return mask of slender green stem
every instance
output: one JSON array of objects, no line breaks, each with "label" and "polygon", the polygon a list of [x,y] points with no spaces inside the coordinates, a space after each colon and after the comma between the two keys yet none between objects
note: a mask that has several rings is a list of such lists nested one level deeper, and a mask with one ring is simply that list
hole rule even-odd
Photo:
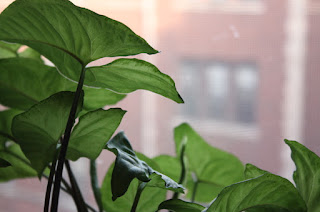
[{"label": "slender green stem", "polygon": [[81,75],[78,84],[77,88],[72,105],[69,115],[68,120],[64,134],[63,143],[62,141],[56,172],[53,192],[51,206],[51,212],[57,212],[59,199],[60,189],[63,170],[63,166],[64,164],[71,132],[72,128],[74,124],[76,113],[79,101],[82,91],[85,75],[85,67],[83,66],[81,71]]},{"label": "slender green stem", "polygon": [[74,195],[74,199],[77,207],[77,210],[80,212],[86,212],[88,211],[82,195],[80,189],[72,171],[70,164],[68,160],[66,160],[65,163],[66,167],[69,177],[71,185],[71,188]]},{"label": "slender green stem", "polygon": [[191,202],[194,203],[195,199],[198,186],[198,184],[199,182],[197,177],[195,173],[193,171],[192,176],[194,184],[192,192]]},{"label": "slender green stem", "polygon": [[90,160],[90,169],[91,185],[94,195],[96,202],[99,208],[99,212],[102,212],[103,210],[101,195],[100,189],[98,181],[97,173],[96,164],[95,160]]},{"label": "slender green stem", "polygon": [[140,198],[142,192],[146,186],[147,184],[148,183],[144,182],[139,181],[139,185],[135,196],[134,202],[131,209],[131,212],[135,212]]},{"label": "slender green stem", "polygon": [[49,206],[50,202],[51,192],[54,176],[56,167],[57,157],[57,152],[56,152],[55,156],[54,156],[52,164],[50,168],[50,172],[47,185],[45,197],[44,212],[48,212],[49,210]]},{"label": "slender green stem", "polygon": [[[185,181],[186,173],[186,167],[184,153],[185,155],[186,140],[183,140],[181,148],[180,159],[181,171],[180,178],[178,183],[181,184]],[[180,193],[179,192],[175,192],[172,198],[174,199],[178,199]]]}]

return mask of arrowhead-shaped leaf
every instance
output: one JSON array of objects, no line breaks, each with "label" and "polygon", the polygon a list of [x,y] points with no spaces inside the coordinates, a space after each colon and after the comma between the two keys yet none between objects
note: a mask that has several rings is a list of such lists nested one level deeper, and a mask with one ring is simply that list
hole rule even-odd
[{"label": "arrowhead-shaped leaf", "polygon": [[291,156],[296,166],[296,170],[293,175],[293,178],[296,184],[296,186],[302,197],[305,201],[308,207],[308,211],[312,212],[316,212],[320,211],[320,206],[319,202],[320,198],[320,158],[313,152],[301,144],[295,141],[285,140],[285,141],[290,147],[292,152]]},{"label": "arrowhead-shaped leaf", "polygon": [[140,37],[133,32],[127,27],[121,23],[83,8],[77,7],[67,0],[16,0],[0,14],[0,40],[28,45],[47,57],[43,48],[49,49],[54,48],[62,51],[77,59],[82,64],[86,64],[97,59],[104,57],[124,56],[142,53],[154,54],[158,52],[151,47]]},{"label": "arrowhead-shaped leaf", "polygon": [[[27,111],[18,115],[13,119],[12,126],[12,132],[14,137],[20,145],[22,150],[30,161],[32,166],[38,173],[39,177],[40,177],[43,171],[50,161],[51,162],[57,150],[57,144],[65,129],[68,117],[73,100],[74,94],[73,92],[60,92],[55,94],[33,106]],[[80,111],[82,107],[83,95],[82,96],[77,111]]]},{"label": "arrowhead-shaped leaf", "polygon": [[[133,179],[129,186],[127,192],[122,196],[113,201],[112,198],[113,195],[110,188],[112,175],[114,167],[114,163],[109,169],[105,177],[101,188],[101,192],[104,210],[109,212],[130,211],[133,204],[139,183],[137,179]],[[160,203],[165,200],[166,196],[166,190],[159,188],[149,187],[145,187],[141,195],[137,208],[136,212],[145,212],[156,211]],[[152,162],[146,160],[150,166]],[[141,154],[138,155],[141,157]]]},{"label": "arrowhead-shaped leaf", "polygon": [[79,122],[74,128],[73,132],[72,132],[68,147],[67,158],[72,160],[76,160],[81,157],[86,157],[90,159],[96,159],[104,148],[107,142],[111,137],[119,125],[123,116],[127,112],[118,108],[113,108],[108,110],[99,109],[95,111],[90,112],[80,117]]},{"label": "arrowhead-shaped leaf", "polygon": [[279,176],[268,173],[263,175],[249,180],[234,184],[225,188],[220,192],[218,196],[206,211],[209,212],[239,212],[257,208],[258,212],[260,208],[264,211],[279,211],[278,209],[286,210],[292,212],[306,212],[307,210],[306,206],[303,200],[294,186],[287,180]]},{"label": "arrowhead-shaped leaf", "polygon": [[[59,91],[75,91],[77,84],[63,77],[57,72],[55,68],[47,66],[40,62],[24,58],[12,58],[8,59],[0,59],[0,103],[7,106],[24,110],[28,109],[33,105]],[[83,87],[85,93],[84,102],[84,109],[88,110],[92,110],[116,103],[125,97],[125,95],[115,93],[105,89],[98,89],[86,87]]]},{"label": "arrowhead-shaped leaf", "polygon": [[132,92],[138,89],[142,89],[151,91],[158,94],[171,99],[179,103],[183,103],[183,101],[179,94],[176,90],[174,81],[168,76],[162,73],[152,64],[142,60],[134,59],[118,59],[106,65],[98,67],[90,67],[87,71],[94,76],[95,80],[93,81],[85,80],[85,84],[98,87],[107,88],[120,93],[127,93]]},{"label": "arrowhead-shaped leaf", "polygon": [[165,209],[175,212],[200,212],[206,208],[198,204],[188,202],[178,199],[171,199],[163,202],[159,205],[158,210]]},{"label": "arrowhead-shaped leaf", "polygon": [[148,183],[147,186],[163,188],[168,190],[172,190],[178,192],[183,192],[183,187],[172,180],[168,177],[154,170],[145,162],[141,160],[137,157],[124,133],[120,132],[113,138],[107,143],[107,147],[110,151],[114,152],[117,156],[114,169],[112,175],[111,186],[113,197],[113,201],[125,194],[132,180],[135,178],[143,182],[149,182],[151,180],[150,184]]},{"label": "arrowhead-shaped leaf", "polygon": [[[224,187],[236,182],[238,182],[244,179],[243,175],[244,167],[240,160],[238,158],[231,154],[211,146],[187,124],[183,124],[175,128],[174,137],[177,151],[180,149],[181,143],[184,139],[186,140],[185,155],[188,161],[188,171],[195,174],[198,181],[198,186],[195,198],[195,201],[204,202],[210,202]],[[189,178],[186,185],[188,190],[187,197],[191,198],[192,191],[195,183]],[[179,151],[176,155],[180,155]]]}]

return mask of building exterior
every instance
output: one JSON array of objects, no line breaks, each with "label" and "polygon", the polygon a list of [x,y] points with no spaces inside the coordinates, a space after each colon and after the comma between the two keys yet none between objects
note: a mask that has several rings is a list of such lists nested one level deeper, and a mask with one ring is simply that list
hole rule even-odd
[{"label": "building exterior", "polygon": [[[183,122],[188,122],[212,145],[233,153],[245,163],[251,163],[267,170],[290,178],[294,167],[290,161],[290,151],[283,142],[284,138],[297,140],[320,155],[319,134],[318,127],[320,123],[320,102],[317,95],[320,88],[320,76],[317,69],[320,65],[319,55],[320,49],[319,41],[320,29],[317,22],[320,17],[320,4],[315,0],[144,0],[99,0],[83,1],[79,0],[72,2],[124,23],[144,38],[161,53],[153,56],[139,55],[139,57],[157,65],[161,71],[171,76],[175,81],[178,89],[186,103],[182,105],[149,92],[139,91],[131,94],[116,106],[129,110],[118,130],[125,130],[135,149],[151,156],[159,154],[174,154],[173,128]],[[23,203],[22,207],[33,207],[32,211],[41,210],[46,182],[42,182],[42,186],[34,189],[37,200],[26,198],[24,194],[37,180],[12,181],[7,185],[0,185],[0,209],[13,212],[22,210],[16,205],[10,207],[10,200]],[[112,154],[103,153],[100,159],[100,181],[113,158]],[[74,165],[81,182],[88,184],[87,171],[80,165]],[[6,7],[11,1],[1,1],[0,10]],[[111,60],[101,59],[95,64],[104,64]],[[24,192],[13,191],[23,185]],[[65,210],[73,211],[66,206]],[[16,200],[17,195],[22,201]],[[12,191],[8,196],[8,190]]]}]

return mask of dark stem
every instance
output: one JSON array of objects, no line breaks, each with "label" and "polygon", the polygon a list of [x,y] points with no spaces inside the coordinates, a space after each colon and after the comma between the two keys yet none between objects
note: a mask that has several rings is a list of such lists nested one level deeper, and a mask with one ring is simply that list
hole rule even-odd
[{"label": "dark stem", "polygon": [[192,177],[194,184],[192,192],[191,202],[194,203],[197,190],[199,181],[198,180],[198,179],[195,173],[193,171],[192,176]]},{"label": "dark stem", "polygon": [[68,160],[66,160],[65,163],[66,167],[69,177],[71,185],[71,188],[75,202],[77,209],[78,212],[86,212],[88,211],[82,195],[79,187],[77,182],[71,169],[70,164]]},{"label": "dark stem", "polygon": [[57,212],[59,197],[61,182],[63,170],[63,167],[65,160],[67,149],[71,133],[72,128],[74,124],[77,109],[79,101],[82,91],[85,75],[85,67],[83,66],[81,71],[81,75],[78,84],[77,88],[72,105],[69,115],[68,120],[64,134],[64,137],[61,146],[60,155],[59,153],[58,163],[55,175],[54,187],[53,192],[51,206],[51,212]]},{"label": "dark stem", "polygon": [[140,198],[142,192],[146,186],[146,184],[148,183],[144,182],[139,181],[139,184],[136,194],[133,205],[132,204],[131,212],[135,212]]},{"label": "dark stem", "polygon": [[49,210],[50,199],[51,195],[51,191],[54,177],[56,167],[57,157],[58,150],[53,159],[53,160],[52,164],[50,168],[50,172],[47,185],[45,197],[44,212],[48,212]]},{"label": "dark stem", "polygon": [[96,163],[95,160],[90,160],[90,169],[91,185],[94,195],[96,202],[99,208],[99,212],[102,212],[103,210],[103,208],[102,203],[100,190],[98,180],[96,167]]},{"label": "dark stem", "polygon": [[[186,167],[184,154],[185,154],[186,141],[185,139],[182,143],[180,157],[181,172],[179,182],[177,183],[182,184],[184,182],[186,175]],[[180,193],[179,192],[175,192],[172,198],[174,199],[178,199]]]}]

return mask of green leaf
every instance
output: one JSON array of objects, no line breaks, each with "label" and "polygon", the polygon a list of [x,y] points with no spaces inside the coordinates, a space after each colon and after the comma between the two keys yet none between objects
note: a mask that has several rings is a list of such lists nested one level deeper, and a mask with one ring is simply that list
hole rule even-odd
[{"label": "green leaf", "polygon": [[296,166],[296,170],[293,175],[293,178],[295,182],[296,186],[302,197],[305,201],[308,207],[308,211],[312,212],[316,212],[320,211],[320,206],[319,202],[320,198],[320,158],[313,152],[301,144],[295,141],[285,140],[286,144],[290,147],[292,152],[291,156]]},{"label": "green leaf", "polygon": [[139,159],[134,152],[128,140],[122,131],[120,132],[107,143],[107,148],[111,151],[117,155],[115,163],[115,167],[112,174],[111,187],[113,196],[112,199],[115,200],[125,194],[132,180],[135,178],[143,182],[150,182],[146,186],[157,187],[170,190],[178,192],[183,192],[183,187],[178,184],[168,177],[152,169],[146,162]]},{"label": "green leaf", "polygon": [[91,67],[86,70],[96,77],[94,81],[86,80],[85,85],[107,88],[120,93],[127,93],[132,92],[138,89],[142,89],[151,91],[158,94],[171,99],[179,103],[183,103],[183,101],[179,94],[176,90],[174,81],[167,75],[160,72],[157,67],[145,61],[136,59],[118,59],[106,65],[97,67]]},{"label": "green leaf", "polygon": [[5,42],[1,42],[0,40],[0,59],[5,58],[9,58],[18,56],[17,55],[17,51],[20,47],[22,45],[10,43]]},{"label": "green leaf", "polygon": [[[73,100],[74,94],[73,92],[60,92],[55,94],[33,106],[27,111],[18,115],[13,119],[12,126],[12,133],[20,145],[22,150],[30,161],[33,168],[38,172],[38,176],[40,177],[43,171],[50,161],[51,162],[57,150],[57,144],[65,129],[68,117]],[[77,111],[80,111],[82,107],[83,95],[82,96]]]},{"label": "green leaf", "polygon": [[[48,58],[44,53],[53,48],[58,49],[68,54],[77,59],[80,63],[85,65],[92,61],[105,57],[124,56],[142,53],[154,54],[158,52],[148,45],[145,40],[138,36],[127,27],[121,23],[93,12],[84,8],[77,7],[67,0],[16,0],[0,14],[0,40],[19,43],[27,45],[36,50]],[[41,51],[45,48],[47,50]]]},{"label": "green leaf", "polygon": [[306,206],[303,200],[300,196],[298,192],[292,184],[287,180],[279,176],[267,173],[263,175],[249,180],[234,184],[223,189],[213,203],[209,207],[206,212],[239,212],[250,209],[254,208],[258,208],[269,209],[268,211],[272,211],[280,209],[286,210],[292,212],[306,212],[307,210]]},{"label": "green leaf", "polygon": [[4,159],[0,158],[0,167],[3,168],[8,167],[12,165],[11,163]]},{"label": "green leaf", "polygon": [[255,178],[265,174],[270,172],[268,172],[257,167],[251,164],[246,164],[244,173],[245,177],[245,179]]},{"label": "green leaf", "polygon": [[[109,212],[130,211],[131,207],[132,207],[137,190],[139,181],[137,179],[133,179],[126,193],[122,196],[118,198],[114,201],[112,201],[112,193],[110,187],[114,164],[112,164],[107,173],[105,177],[101,188],[101,192],[104,210]],[[137,212],[145,212],[156,211],[160,203],[165,200],[166,196],[166,190],[159,188],[149,187],[145,187],[141,195],[140,200],[137,207]]]},{"label": "green leaf", "polygon": [[11,109],[8,110],[0,111],[0,150],[4,149],[5,145],[5,142],[8,141],[13,140],[13,139],[11,131],[12,118],[22,112],[17,110]]},{"label": "green leaf", "polygon": [[166,155],[160,155],[152,159],[160,166],[161,172],[168,176],[175,181],[179,181],[181,171],[181,167],[178,158],[172,156]]},{"label": "green leaf", "polygon": [[[68,80],[60,75],[55,68],[47,66],[40,62],[31,59],[23,58],[11,58],[9,59],[0,59],[0,103],[9,107],[23,110],[27,110],[33,105],[59,91],[75,91],[77,84]],[[98,89],[86,87],[83,87],[85,93],[84,102],[84,109],[89,110],[93,110],[104,106],[108,104],[115,104],[126,96],[124,95],[115,93],[105,89]]]},{"label": "green leaf", "polygon": [[206,208],[198,204],[188,202],[178,199],[171,199],[163,202],[159,205],[158,210],[164,209],[168,209],[169,211],[180,212],[200,212]]},{"label": "green leaf", "polygon": [[12,143],[10,143],[10,145],[4,149],[0,150],[0,158],[1,158],[7,161],[11,164],[11,166],[4,168],[0,168],[0,182],[4,182],[15,179],[31,177],[35,177],[37,176],[37,172],[32,168],[30,163],[21,150],[18,144]]},{"label": "green leaf", "polygon": [[[195,197],[195,201],[202,202],[209,202],[216,197],[216,196],[224,187],[236,182],[238,182],[244,179],[243,173],[244,169],[243,165],[238,158],[231,154],[211,146],[187,124],[182,124],[175,128],[174,135],[176,150],[179,151],[182,141],[186,138],[185,156],[188,161],[188,167],[189,175],[186,187],[188,190],[187,197],[191,199],[192,192],[195,184],[191,178],[189,173],[194,173],[198,182],[197,191]],[[181,154],[178,151],[177,155]]]},{"label": "green leaf", "polygon": [[81,157],[86,157],[90,159],[96,159],[100,153],[119,125],[126,111],[122,110],[119,108],[114,108],[107,110],[99,109],[88,113],[80,117],[79,122],[74,128],[69,142],[67,153],[67,158],[72,160],[76,160]]}]

